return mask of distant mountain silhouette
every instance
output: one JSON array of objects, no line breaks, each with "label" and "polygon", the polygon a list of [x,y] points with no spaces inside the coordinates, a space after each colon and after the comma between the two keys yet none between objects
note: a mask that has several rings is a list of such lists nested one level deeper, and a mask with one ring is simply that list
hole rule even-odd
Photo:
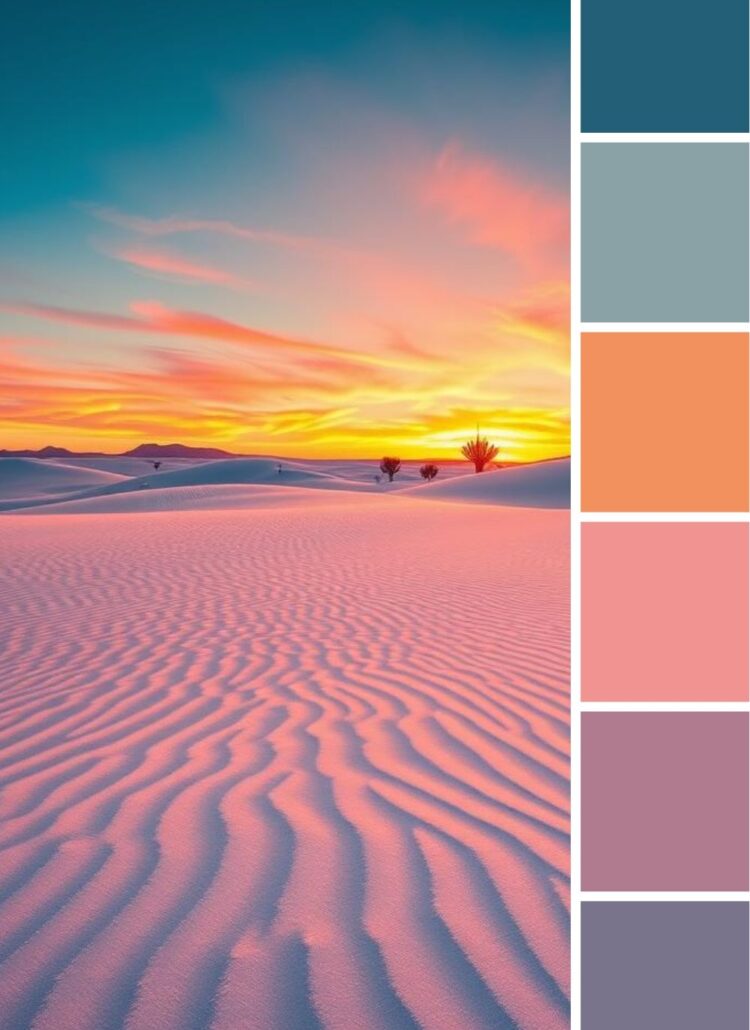
[{"label": "distant mountain silhouette", "polygon": [[125,456],[150,459],[171,458],[218,458],[228,458],[241,456],[221,449],[208,447],[194,447],[177,443],[166,445],[147,443],[123,453],[116,454],[88,451],[82,452],[70,450],[66,448],[48,445],[38,450],[28,449],[13,450],[0,448],[0,457],[53,458],[111,457]]},{"label": "distant mountain silhouette", "polygon": [[53,446],[46,446],[40,450],[26,449],[14,450],[4,449],[0,449],[0,457],[52,458],[81,457],[106,457],[111,456],[101,452],[93,452],[89,451],[85,452],[72,451],[66,448]]},{"label": "distant mountain silhouette", "polygon": [[[149,460],[169,458],[204,459],[221,459],[253,456],[243,453],[231,452],[218,448],[183,445],[179,443],[166,444],[146,443],[138,446],[126,452],[72,451],[67,448],[49,445],[37,450],[31,449],[0,449],[0,457],[35,458],[94,458],[135,457]],[[443,458],[431,459],[442,466],[449,465],[463,465],[467,463],[459,459]],[[403,463],[410,466],[423,463],[425,459],[408,459]],[[509,461],[504,463],[505,467],[523,463]],[[558,460],[554,459],[541,459],[538,463],[549,460]],[[374,459],[350,459],[353,460],[371,460],[375,463]]]},{"label": "distant mountain silhouette", "polygon": [[207,447],[194,447],[177,443],[165,445],[153,443],[146,443],[126,452],[124,456],[150,458],[225,458],[239,456],[223,449]]}]

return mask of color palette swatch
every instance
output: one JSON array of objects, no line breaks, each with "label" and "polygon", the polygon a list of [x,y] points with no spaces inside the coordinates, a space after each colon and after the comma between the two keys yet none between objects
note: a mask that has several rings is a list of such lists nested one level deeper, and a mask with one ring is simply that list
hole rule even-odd
[{"label": "color palette swatch", "polygon": [[748,6],[745,0],[713,0],[710,6],[697,0],[601,0],[582,0],[581,124],[583,132],[655,133],[694,132],[743,132],[748,130]]},{"label": "color palette swatch", "polygon": [[580,860],[574,876],[580,967],[573,1025],[577,1030],[744,1030],[750,1023],[750,186],[748,4],[743,0],[720,0],[712,6],[687,0],[581,0],[580,125],[573,162],[578,174],[578,335],[573,344],[578,381],[578,511],[574,500],[574,548],[579,557],[574,689],[579,744],[577,765]]},{"label": "color palette swatch", "polygon": [[748,891],[750,815],[748,789],[748,721],[744,713],[734,712],[585,712],[582,717],[581,758],[582,889],[586,891]]},{"label": "color palette swatch", "polygon": [[584,333],[581,340],[582,408],[582,508],[587,511],[747,512],[750,432],[748,383],[749,338],[745,333],[720,333],[620,332],[616,333]]},{"label": "color palette swatch", "polygon": [[748,994],[745,988],[748,965],[748,905],[729,901],[714,902],[653,901],[649,902],[585,902],[582,907],[582,1026],[610,1030],[746,1030],[748,1023]]},{"label": "color palette swatch", "polygon": [[748,186],[748,146],[741,143],[583,143],[581,158],[581,211],[582,317],[585,322],[747,322],[750,288]]},{"label": "color palette swatch", "polygon": [[750,648],[748,524],[735,522],[588,522],[581,527],[581,575],[582,591],[581,698],[593,702],[746,702],[748,698],[748,653]]}]

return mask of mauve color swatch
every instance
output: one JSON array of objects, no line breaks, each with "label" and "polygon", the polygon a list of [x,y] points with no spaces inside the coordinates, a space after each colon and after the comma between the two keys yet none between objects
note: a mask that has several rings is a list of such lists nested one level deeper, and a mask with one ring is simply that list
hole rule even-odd
[{"label": "mauve color swatch", "polygon": [[582,1030],[747,1030],[749,1023],[748,1002],[748,905],[742,902],[652,901],[646,902],[583,902],[581,924],[582,974]]},{"label": "mauve color swatch", "polygon": [[581,758],[581,841],[582,889],[589,891],[746,891],[748,887],[750,798],[748,788],[748,714],[739,712],[587,712],[582,715]]},{"label": "mauve color swatch", "polygon": [[587,701],[748,701],[750,631],[749,536],[747,523],[587,523],[582,526],[581,558],[582,666],[582,700]]}]

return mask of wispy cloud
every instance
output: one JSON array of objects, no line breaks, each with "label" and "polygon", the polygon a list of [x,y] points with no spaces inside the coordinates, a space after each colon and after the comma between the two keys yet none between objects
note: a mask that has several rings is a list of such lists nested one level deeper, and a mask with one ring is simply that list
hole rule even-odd
[{"label": "wispy cloud", "polygon": [[567,354],[569,335],[569,300],[570,290],[568,280],[559,280],[540,284],[529,288],[521,293],[519,297],[496,313],[496,324],[502,333],[528,341],[551,345]]},{"label": "wispy cloud", "polygon": [[23,315],[71,325],[109,330],[206,339],[225,344],[233,344],[273,354],[279,362],[284,353],[341,360],[353,366],[398,367],[414,367],[415,356],[409,359],[352,350],[348,351],[325,344],[275,334],[201,312],[176,310],[157,302],[135,300],[130,306],[132,314],[124,315],[67,308],[37,303],[5,305],[4,310]]},{"label": "wispy cloud", "polygon": [[143,272],[160,277],[176,278],[177,280],[231,288],[239,290],[257,290],[261,287],[257,281],[241,277],[229,271],[204,263],[198,263],[173,252],[133,247],[124,247],[109,251],[111,256]]},{"label": "wispy cloud", "polygon": [[235,239],[298,250],[328,250],[336,246],[335,242],[316,237],[292,234],[275,230],[242,225],[227,219],[215,219],[195,217],[170,216],[153,218],[121,212],[115,208],[97,205],[86,205],[86,209],[99,220],[147,237],[162,237],[183,234],[205,233],[225,236]]},{"label": "wispy cloud", "polygon": [[245,450],[276,453],[282,440],[289,453],[329,455],[344,453],[374,456],[385,447],[398,450],[404,457],[429,453],[434,456],[456,457],[458,444],[477,420],[500,442],[508,458],[564,452],[567,446],[567,416],[564,408],[536,408],[509,403],[500,411],[484,389],[475,390],[472,407],[451,403],[450,368],[439,367],[433,374],[393,375],[386,370],[371,369],[358,380],[335,362],[308,360],[267,369],[239,364],[232,353],[212,358],[203,352],[157,346],[143,347],[137,369],[88,361],[77,364],[44,353],[32,360],[27,343],[8,340],[0,350],[0,415],[6,423],[5,444],[20,443],[31,433],[46,441],[62,439],[72,446],[101,446],[101,440],[137,440],[144,433],[156,439],[179,437],[192,441],[215,439]]}]

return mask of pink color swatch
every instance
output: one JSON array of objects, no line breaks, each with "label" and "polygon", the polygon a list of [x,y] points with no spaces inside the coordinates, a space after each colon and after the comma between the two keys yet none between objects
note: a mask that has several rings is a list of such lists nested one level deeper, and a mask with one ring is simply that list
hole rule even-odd
[{"label": "pink color swatch", "polygon": [[590,523],[582,526],[582,700],[587,701],[746,701],[748,696],[748,526],[740,523]]}]

